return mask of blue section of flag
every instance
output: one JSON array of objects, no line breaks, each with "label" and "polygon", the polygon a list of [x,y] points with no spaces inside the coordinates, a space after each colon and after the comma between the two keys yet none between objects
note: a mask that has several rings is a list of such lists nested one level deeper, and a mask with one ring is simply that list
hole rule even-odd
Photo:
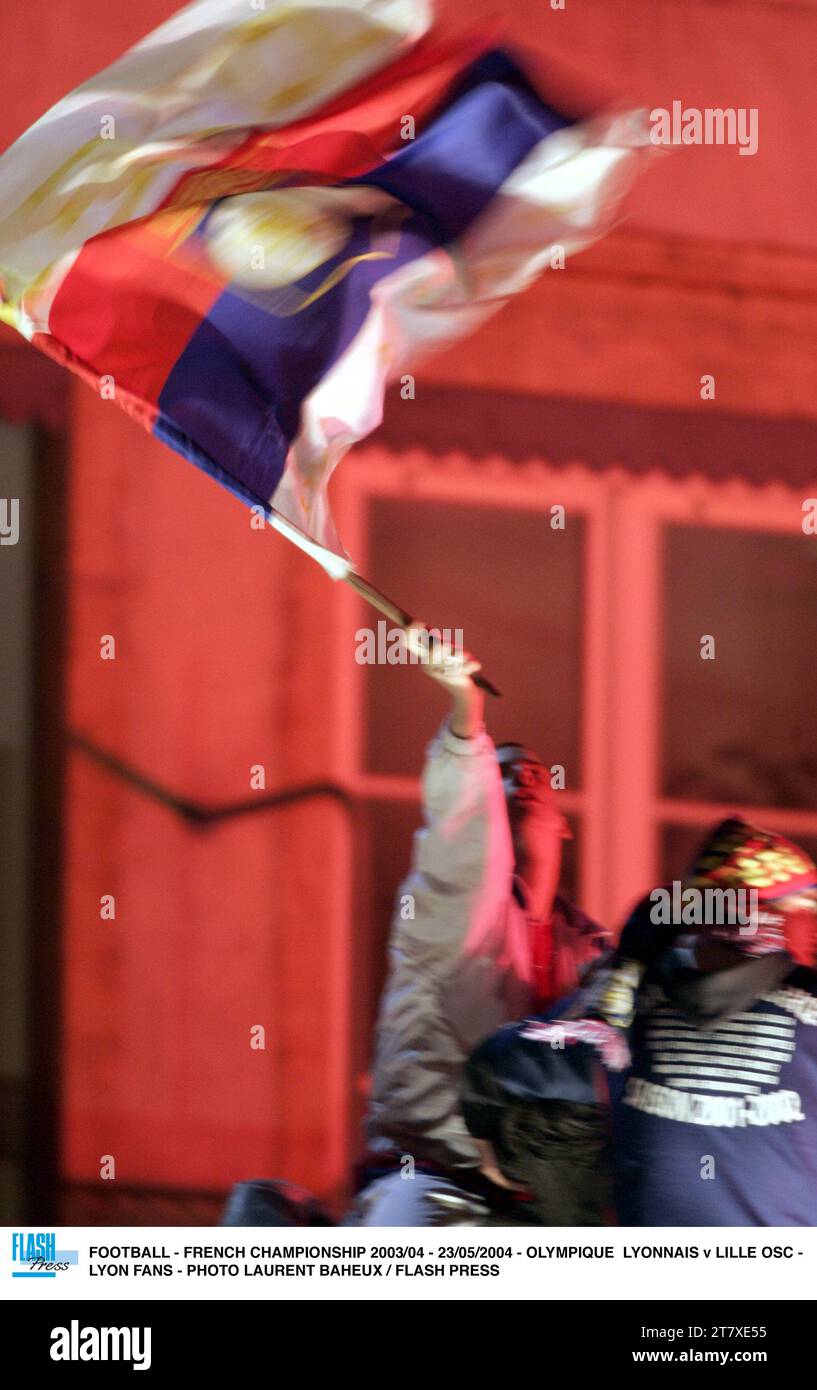
[{"label": "blue section of flag", "polygon": [[518,68],[499,52],[487,55],[469,68],[446,107],[413,141],[378,168],[342,186],[361,185],[379,189],[398,200],[409,213],[385,244],[369,216],[354,219],[347,242],[340,252],[295,283],[304,299],[324,288],[332,273],[352,258],[387,244],[390,253],[386,259],[361,260],[298,312],[281,313],[281,292],[230,287],[218,298],[168,376],[158,402],[160,417],[153,432],[222,481],[231,473],[230,488],[248,502],[267,502],[281,478],[290,444],[298,432],[302,403],[352,342],[368,316],[371,288],[399,267],[457,239],[486,208],[514,169],[539,142],[568,123],[537,97]]},{"label": "blue section of flag", "polygon": [[[205,450],[192,441],[187,434],[166,417],[159,415],[152,428],[152,433],[159,441],[168,445],[173,451],[199,468],[247,505],[262,507],[268,516],[271,510],[268,504],[268,499],[255,492],[248,486],[241,483]],[[232,466],[238,470],[238,463],[234,460]]]},{"label": "blue section of flag", "polygon": [[456,239],[484,211],[507,178],[537,144],[570,122],[546,105],[532,89],[520,69],[501,51],[487,54],[468,69],[446,109],[414,140],[409,142],[383,166],[355,181],[383,189],[426,216],[435,242],[443,245]]},{"label": "blue section of flag", "polygon": [[[173,427],[202,444],[205,455],[221,460],[246,488],[248,497],[267,501],[279,481],[291,440],[297,433],[301,403],[358,332],[368,313],[370,288],[384,275],[429,250],[429,229],[411,225],[404,223],[395,253],[386,260],[358,262],[340,283],[299,312],[277,317],[269,308],[280,302],[280,292],[230,288],[220,296],[170,373],[158,403],[163,421],[153,431],[167,440]],[[304,298],[319,290],[328,277],[346,261],[373,249],[371,219],[358,217],[352,225],[350,238],[341,251],[296,283]]]}]

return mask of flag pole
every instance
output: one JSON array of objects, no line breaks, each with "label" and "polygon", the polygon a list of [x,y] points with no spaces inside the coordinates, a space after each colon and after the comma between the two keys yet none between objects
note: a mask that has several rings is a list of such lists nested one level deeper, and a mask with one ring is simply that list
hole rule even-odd
[{"label": "flag pole", "polygon": [[[354,570],[351,561],[326,547],[274,508],[269,507],[267,518],[271,526],[316,560],[327,573],[335,580],[341,579],[376,609],[405,631],[414,626],[421,627],[425,626]],[[480,671],[470,677],[474,684],[487,693],[500,699],[503,693]]]},{"label": "flag pole", "polygon": [[[342,579],[371,605],[403,630],[407,630],[413,626],[423,626],[406,611],[354,570],[350,570]],[[471,678],[475,685],[497,698],[501,698],[502,692],[481,672],[477,672]]]}]

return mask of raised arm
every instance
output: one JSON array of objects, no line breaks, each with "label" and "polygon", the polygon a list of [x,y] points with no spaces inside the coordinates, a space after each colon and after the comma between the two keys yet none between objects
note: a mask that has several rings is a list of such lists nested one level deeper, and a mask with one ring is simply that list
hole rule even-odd
[{"label": "raised arm", "polygon": [[529,969],[526,939],[509,940],[507,905],[512,883],[513,854],[502,784],[493,744],[482,724],[482,696],[469,680],[478,665],[465,657],[460,668],[436,663],[427,672],[451,695],[451,713],[430,747],[423,777],[424,826],[415,834],[410,873],[399,888],[391,930],[389,976],[381,1003],[368,1128],[371,1139],[381,1143],[386,1139],[412,1153],[422,1140],[422,1151],[447,1161],[474,1162],[477,1154],[459,1113],[459,1068],[475,1043],[509,1018],[508,984]]},{"label": "raised arm", "polygon": [[411,912],[396,924],[396,940],[421,964],[435,972],[451,967],[459,954],[490,954],[502,946],[489,938],[499,908],[511,889],[513,853],[502,785],[494,745],[484,727],[484,697],[470,678],[480,667],[466,652],[458,661],[442,653],[421,668],[448,692],[451,702],[450,713],[428,751],[422,779],[424,824],[414,838],[411,871],[400,892],[411,897]]}]

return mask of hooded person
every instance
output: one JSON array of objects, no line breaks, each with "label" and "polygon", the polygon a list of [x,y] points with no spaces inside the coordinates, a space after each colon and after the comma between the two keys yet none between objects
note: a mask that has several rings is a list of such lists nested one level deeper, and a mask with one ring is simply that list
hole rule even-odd
[{"label": "hooded person", "polygon": [[462,1108],[471,1133],[481,1144],[484,1169],[497,1182],[522,1183],[531,1195],[530,1220],[543,1225],[601,1224],[614,1182],[617,1219],[627,1225],[813,1225],[817,1220],[817,872],[810,858],[787,839],[732,818],[709,835],[684,882],[649,893],[629,916],[614,956],[574,998],[542,1017],[505,1028],[478,1048],[466,1065]]},{"label": "hooded person", "polygon": [[615,967],[598,1000],[601,1014],[624,1025],[632,1005],[629,1038],[632,1060],[627,1082],[613,1107],[616,1207],[621,1224],[645,1226],[793,1226],[817,1224],[817,869],[801,848],[780,835],[732,818],[720,824],[704,843],[667,916],[666,890],[656,890],[636,911],[622,934]]}]

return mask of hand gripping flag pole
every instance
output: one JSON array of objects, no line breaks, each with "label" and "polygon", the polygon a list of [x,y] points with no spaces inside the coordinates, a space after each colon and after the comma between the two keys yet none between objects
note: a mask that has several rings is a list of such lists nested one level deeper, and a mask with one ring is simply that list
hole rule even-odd
[{"label": "hand gripping flag pole", "polygon": [[[422,628],[427,626],[413,617],[352,569],[345,577],[345,582],[374,607],[406,632],[412,629]],[[502,693],[482,672],[477,672],[471,678],[475,685],[494,697],[501,698]]]},{"label": "hand gripping flag pole", "polygon": [[[412,630],[427,628],[426,624],[415,618],[356,571],[349,560],[319,544],[293,523],[274,510],[269,518],[270,525],[318,562],[333,579],[341,579],[378,611],[406,633]],[[478,687],[496,698],[501,698],[502,692],[481,672],[477,672],[471,678]]]}]

